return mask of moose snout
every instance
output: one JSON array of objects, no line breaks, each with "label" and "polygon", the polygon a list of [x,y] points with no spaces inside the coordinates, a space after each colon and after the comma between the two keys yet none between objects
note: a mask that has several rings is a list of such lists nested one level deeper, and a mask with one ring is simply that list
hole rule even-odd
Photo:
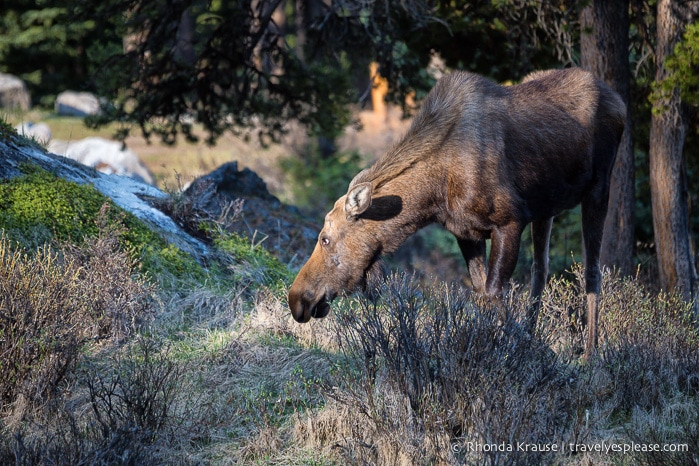
[{"label": "moose snout", "polygon": [[288,302],[293,318],[300,323],[305,323],[309,321],[311,317],[318,318],[326,317],[329,312],[330,308],[329,302],[324,295],[317,297],[310,291],[298,291],[293,288],[289,291]]}]

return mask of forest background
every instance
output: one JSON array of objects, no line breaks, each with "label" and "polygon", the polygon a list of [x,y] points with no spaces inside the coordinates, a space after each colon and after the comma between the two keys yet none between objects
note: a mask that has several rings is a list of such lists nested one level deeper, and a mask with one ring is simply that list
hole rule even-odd
[{"label": "forest background", "polygon": [[[699,234],[699,212],[691,209],[699,195],[696,110],[699,99],[699,48],[698,1],[679,0],[552,1],[525,0],[435,1],[420,0],[386,1],[259,0],[230,2],[191,0],[172,2],[112,0],[106,2],[53,0],[38,1],[8,0],[0,22],[0,71],[18,75],[28,83],[36,104],[50,107],[57,93],[66,89],[92,90],[106,102],[103,115],[87,120],[93,128],[118,121],[117,137],[124,138],[137,127],[145,138],[160,137],[165,144],[174,144],[179,134],[194,142],[193,125],[202,124],[207,142],[212,144],[226,131],[249,138],[253,131],[263,144],[278,141],[292,120],[300,122],[317,142],[301,155],[301,164],[287,166],[299,178],[310,178],[320,171],[343,172],[334,143],[343,128],[352,122],[351,109],[366,104],[373,84],[379,82],[367,72],[370,62],[377,62],[379,76],[388,82],[387,99],[410,111],[405,102],[419,102],[434,84],[434,76],[427,72],[431,57],[438,56],[448,68],[473,71],[503,82],[515,83],[532,70],[575,65],[589,69],[618,90],[629,106],[629,120],[615,170],[603,251],[603,263],[629,276],[645,265],[664,289],[678,288],[687,299],[696,291],[694,242]],[[573,240],[552,244],[552,255],[565,265],[571,250],[579,251],[579,224],[574,211],[557,219],[559,236]],[[340,179],[351,177],[357,164],[349,164]]]}]

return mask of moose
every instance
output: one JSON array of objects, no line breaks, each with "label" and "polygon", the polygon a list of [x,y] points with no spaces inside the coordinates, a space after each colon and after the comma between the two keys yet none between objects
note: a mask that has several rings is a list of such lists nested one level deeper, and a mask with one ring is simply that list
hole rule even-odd
[{"label": "moose", "polygon": [[[403,138],[370,167],[355,175],[345,195],[338,199],[326,217],[312,254],[295,279],[287,297],[293,318],[301,323],[328,315],[331,302],[339,293],[364,287],[380,256],[393,252],[412,234],[430,223],[439,223],[456,237],[476,293],[497,301],[515,270],[523,229],[530,224],[534,252],[529,295],[537,302],[548,278],[550,233],[554,216],[581,203],[587,322],[585,357],[590,357],[597,345],[598,302],[601,282],[600,251],[608,201],[611,172],[626,121],[626,107],[619,95],[606,84],[580,68],[533,72],[516,85],[502,86],[477,74],[455,71],[441,78],[429,93]],[[486,265],[486,240],[491,239],[491,252]]]}]

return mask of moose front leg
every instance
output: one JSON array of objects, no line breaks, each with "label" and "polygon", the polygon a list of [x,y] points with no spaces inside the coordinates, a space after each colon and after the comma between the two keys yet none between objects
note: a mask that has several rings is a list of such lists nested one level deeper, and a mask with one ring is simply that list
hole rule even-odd
[{"label": "moose front leg", "polygon": [[553,216],[542,220],[534,220],[531,225],[531,234],[533,246],[533,263],[531,269],[530,296],[533,298],[528,310],[527,324],[531,330],[535,328],[541,302],[540,299],[547,280],[549,269],[549,250],[551,227],[552,229]]},{"label": "moose front leg", "polygon": [[499,297],[502,293],[505,284],[511,277],[513,273],[517,262],[520,244],[522,230],[522,226],[517,223],[512,223],[496,229],[491,234],[491,249],[489,261],[489,269],[486,284],[486,295],[490,297]]},{"label": "moose front leg", "polygon": [[486,296],[490,299],[501,303],[498,307],[499,320],[504,323],[510,317],[507,309],[501,301],[504,286],[511,277],[514,271],[518,257],[522,227],[518,224],[509,224],[491,232],[491,248],[489,260],[489,269],[486,284]]},{"label": "moose front leg", "polygon": [[533,221],[531,225],[531,232],[533,247],[533,262],[531,272],[530,295],[538,302],[545,286],[549,270],[549,253],[550,235],[552,227],[553,216],[545,219]]},{"label": "moose front leg", "polygon": [[479,241],[457,238],[457,242],[464,258],[466,262],[474,291],[479,294],[484,294],[485,292],[487,274],[486,265],[486,245],[485,241]]}]

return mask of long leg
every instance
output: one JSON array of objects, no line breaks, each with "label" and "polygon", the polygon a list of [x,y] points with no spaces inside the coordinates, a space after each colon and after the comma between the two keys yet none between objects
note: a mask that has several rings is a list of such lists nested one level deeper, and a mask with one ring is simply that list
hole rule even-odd
[{"label": "long leg", "polygon": [[540,304],[540,298],[546,283],[549,271],[549,249],[551,228],[552,228],[553,217],[540,220],[534,220],[531,225],[531,233],[533,245],[533,262],[531,270],[530,296],[534,299],[529,308],[528,317],[528,324],[531,329],[535,327]]},{"label": "long leg", "polygon": [[598,302],[601,285],[600,252],[604,225],[607,209],[608,191],[604,189],[602,193],[590,193],[581,203],[582,219],[582,225],[584,252],[585,284],[587,307],[587,320],[588,334],[585,347],[585,358],[589,359],[596,349],[598,341]]},{"label": "long leg", "polygon": [[531,270],[531,289],[530,293],[532,297],[538,300],[542,293],[549,273],[549,249],[551,228],[552,228],[553,217],[545,219],[533,221],[531,225],[531,233],[533,245],[533,262]]},{"label": "long leg", "polygon": [[495,297],[500,295],[506,282],[510,279],[516,266],[523,227],[518,223],[514,222],[494,230],[491,234],[491,252],[489,260],[489,270],[486,282],[486,295],[490,297]]},{"label": "long leg", "polygon": [[474,291],[480,294],[484,294],[487,274],[485,259],[486,255],[486,246],[485,241],[476,241],[457,238],[457,242],[468,267],[469,274],[472,282]]}]

